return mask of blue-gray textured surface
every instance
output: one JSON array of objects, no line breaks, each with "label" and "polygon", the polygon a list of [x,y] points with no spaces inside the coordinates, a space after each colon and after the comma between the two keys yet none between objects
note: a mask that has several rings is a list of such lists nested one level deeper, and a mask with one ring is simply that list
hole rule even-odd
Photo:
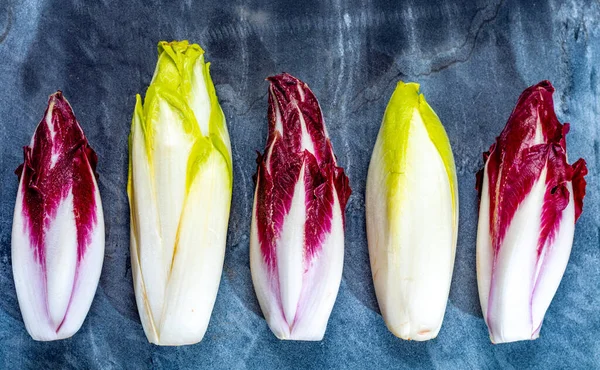
[{"label": "blue-gray textured surface", "polygon": [[[600,63],[600,3],[574,0],[441,3],[325,0],[297,1],[181,1],[164,4],[154,1],[132,0],[126,2],[46,0],[32,1],[0,0],[0,299],[0,368],[239,368],[338,367],[381,368],[600,368],[600,230],[598,173],[600,156],[600,100],[598,70]],[[127,139],[136,93],[145,91],[154,69],[158,40],[188,39],[204,46],[232,138],[235,182],[224,271],[209,329],[200,345],[164,349],[147,343],[135,307],[129,258],[128,206],[126,194]],[[556,87],[555,101],[558,118],[573,124],[567,143],[571,159],[586,157],[590,171],[584,213],[577,225],[573,251],[563,280],[549,309],[539,340],[494,346],[490,344],[477,297],[475,263],[477,200],[474,188],[475,173],[482,164],[481,154],[500,132],[522,89],[543,79],[550,79]],[[346,168],[354,191],[348,206],[345,261],[342,285],[322,343],[280,342],[267,329],[252,288],[248,258],[249,232],[256,150],[262,150],[266,138],[267,76],[286,71],[306,81],[319,98],[339,162]],[[388,332],[377,309],[370,272],[365,234],[364,193],[367,166],[383,111],[399,78],[420,82],[423,92],[444,123],[455,153],[460,187],[460,226],[456,265],[444,324],[437,339],[422,343],[401,341]],[[99,158],[100,187],[106,218],[106,254],[100,282],[92,308],[81,330],[71,339],[48,343],[35,342],[27,335],[20,316],[11,271],[10,234],[17,179],[13,171],[22,160],[22,146],[27,144],[44,111],[48,95],[58,89],[63,89]]]}]

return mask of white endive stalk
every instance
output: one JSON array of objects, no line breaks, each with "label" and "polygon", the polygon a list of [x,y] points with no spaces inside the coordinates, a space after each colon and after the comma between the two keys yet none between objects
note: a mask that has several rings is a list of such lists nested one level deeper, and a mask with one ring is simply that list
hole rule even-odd
[{"label": "white endive stalk", "polygon": [[368,243],[372,273],[379,307],[389,330],[400,338],[420,341],[436,338],[442,324],[451,282],[457,238],[458,214],[458,198],[456,174],[452,152],[444,129],[438,117],[418,91],[419,84],[399,82],[386,110],[371,159],[366,186],[366,216]]},{"label": "white endive stalk", "polygon": [[319,341],[323,338],[341,281],[344,251],[344,208],[351,191],[342,168],[337,167],[331,144],[327,135],[317,100],[306,84],[286,73],[270,78],[269,136],[265,153],[259,160],[250,239],[250,260],[253,283],[262,311],[271,330],[280,339]]},{"label": "white endive stalk", "polygon": [[573,167],[567,163],[565,137],[569,126],[560,124],[554,113],[552,94],[554,90],[549,82],[545,81],[529,88],[522,94],[505,128],[487,154],[485,166],[480,175],[478,187],[481,195],[477,241],[477,277],[481,307],[493,343],[500,343],[536,339],[539,335],[544,316],[558,287],[568,262],[574,235],[575,221],[581,212],[582,200],[585,193],[585,161],[579,160]]},{"label": "white endive stalk", "polygon": [[131,212],[131,258],[137,305],[144,330],[149,342],[160,345],[177,345],[192,344],[202,340],[208,325],[219,286],[223,265],[232,189],[231,149],[223,113],[219,105],[201,47],[183,42],[159,43],[159,57],[155,73],[143,105],[138,94],[130,138],[130,168],[128,189]]},{"label": "white endive stalk", "polygon": [[95,175],[96,155],[89,146],[87,140],[68,103],[60,91],[50,97],[45,116],[38,126],[29,146],[25,148],[25,163],[17,170],[20,180],[15,208],[12,235],[12,258],[13,274],[20,308],[27,331],[33,339],[45,341],[68,338],[79,330],[91,305],[101,273],[104,253],[104,224],[101,200]]}]

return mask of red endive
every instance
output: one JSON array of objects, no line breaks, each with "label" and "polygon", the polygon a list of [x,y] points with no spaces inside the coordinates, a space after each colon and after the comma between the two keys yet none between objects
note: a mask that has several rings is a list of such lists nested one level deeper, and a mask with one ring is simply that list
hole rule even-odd
[{"label": "red endive", "polygon": [[351,190],[343,169],[338,167],[317,100],[306,84],[286,73],[270,78],[268,119],[269,123],[269,134],[264,155],[259,156],[253,214],[250,247],[251,270],[255,289],[263,313],[271,330],[279,339],[308,340],[322,340],[329,316],[336,298],[342,275],[344,248],[344,209]]},{"label": "red endive", "polygon": [[560,123],[555,115],[552,97],[554,90],[549,81],[543,81],[523,92],[503,131],[488,152],[484,153],[485,167],[478,175],[478,188],[481,194],[477,246],[477,271],[480,302],[492,342],[498,343],[537,338],[546,312],[563,276],[569,257],[573,240],[575,223],[581,213],[586,184],[584,177],[587,172],[585,161],[580,159],[570,166],[567,161],[566,141],[569,125]]},{"label": "red endive", "polygon": [[104,250],[104,225],[101,201],[95,174],[97,156],[91,148],[68,102],[60,91],[50,96],[47,111],[36,129],[29,146],[24,147],[24,162],[16,171],[20,177],[20,181],[15,208],[12,235],[12,259],[13,273],[20,307],[27,331],[35,340],[52,340],[70,337],[80,328],[87,314],[96,290],[102,266]]}]

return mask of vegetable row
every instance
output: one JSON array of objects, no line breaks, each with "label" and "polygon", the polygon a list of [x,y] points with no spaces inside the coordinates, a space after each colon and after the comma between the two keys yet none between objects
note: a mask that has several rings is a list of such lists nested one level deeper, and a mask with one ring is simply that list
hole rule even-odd
[{"label": "vegetable row", "polygon": [[[201,47],[185,42],[159,42],[157,67],[144,99],[137,95],[129,140],[130,253],[135,294],[141,322],[149,342],[161,345],[184,345],[201,341],[207,329],[222,273],[233,182],[231,147],[225,120]],[[584,159],[568,165],[565,140],[570,126],[559,122],[554,112],[551,83],[545,81],[524,90],[499,137],[484,155],[484,168],[476,175],[480,199],[476,257],[478,286],[482,311],[492,342],[498,343],[537,338],[546,311],[558,287],[569,258],[577,219],[581,216],[587,170]],[[349,179],[337,162],[317,98],[305,83],[286,73],[269,77],[268,136],[264,153],[258,156],[250,239],[250,267],[257,298],[270,329],[279,339],[322,340],[341,282],[344,252],[345,208],[351,193]],[[366,190],[366,223],[371,270],[380,311],[390,331],[402,339],[425,340],[435,338],[441,328],[452,278],[459,222],[457,173],[450,143],[438,116],[419,92],[419,84],[399,82],[385,112],[370,162]],[[54,340],[70,337],[81,327],[94,297],[104,258],[104,222],[96,171],[97,158],[65,97],[59,91],[51,96],[45,113],[24,153],[24,163],[16,170],[20,180],[12,230],[12,267],[19,303],[27,331],[35,340]]]}]

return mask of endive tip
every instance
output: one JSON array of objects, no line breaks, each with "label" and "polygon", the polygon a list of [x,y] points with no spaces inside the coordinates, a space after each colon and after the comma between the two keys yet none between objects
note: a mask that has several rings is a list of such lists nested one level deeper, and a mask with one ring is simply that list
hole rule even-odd
[{"label": "endive tip", "polygon": [[269,76],[264,80],[271,82],[280,82],[284,80],[286,80],[304,84],[304,82],[290,74],[284,71],[279,74],[270,76]]},{"label": "endive tip", "polygon": [[49,96],[49,101],[56,100],[64,100],[64,98],[63,94],[61,90],[57,90],[57,91]]},{"label": "endive tip", "polygon": [[200,53],[200,54],[204,54],[204,50],[199,44],[193,43],[190,44],[188,40],[175,40],[171,41],[160,41],[157,46],[160,55],[161,51],[167,49],[165,48],[170,48],[178,52],[184,52],[188,49],[192,49]]},{"label": "endive tip", "polygon": [[[382,128],[384,129],[384,136],[388,136],[393,141],[387,144],[396,147],[395,140],[404,137],[397,130],[396,126],[397,122],[407,122],[411,121],[415,113],[419,114],[422,123],[425,127],[430,138],[440,155],[444,163],[452,189],[453,198],[453,202],[456,206],[458,201],[456,171],[454,159],[451,148],[449,139],[439,117],[427,101],[423,93],[420,93],[420,84],[416,82],[409,82],[399,81],[387,107]],[[383,127],[387,125],[387,129]]]},{"label": "endive tip", "polygon": [[281,90],[286,90],[283,88],[287,85],[292,85],[294,84],[302,86],[305,85],[304,82],[286,72],[281,73],[276,75],[268,76],[265,80],[269,82],[271,88],[275,87]]},{"label": "endive tip", "polygon": [[[72,108],[70,104],[66,98],[65,98],[63,93],[61,90],[57,90],[56,92],[48,96],[48,104],[46,114],[52,114],[54,107],[58,105],[59,108],[66,108],[70,110],[72,110]],[[64,123],[69,124],[72,122],[70,121]]]},{"label": "endive tip", "polygon": [[420,91],[420,84],[416,82],[405,82],[400,80],[397,85],[390,99],[389,106],[397,106],[410,107],[414,109],[421,110],[422,106],[428,104],[426,100],[424,95]]},{"label": "endive tip", "polygon": [[286,72],[282,72],[282,73],[275,75],[267,77],[266,79],[271,85],[275,87],[282,92],[283,96],[287,97],[288,99],[296,95],[294,94],[290,94],[290,92],[286,90],[286,86],[296,85],[299,89],[299,94],[303,95],[300,90],[307,91],[311,90],[305,82]]},{"label": "endive tip", "polygon": [[[426,99],[424,95],[420,90],[420,84],[416,82],[405,82],[401,80],[397,83],[397,86],[394,92],[394,95],[399,94],[397,95],[403,99],[411,98],[408,101],[404,100],[405,104],[406,103],[414,102],[415,107],[420,109],[422,104],[428,104]],[[415,99],[414,101],[411,99]]]},{"label": "endive tip", "polygon": [[[85,137],[84,133],[75,116],[71,105],[65,97],[61,90],[58,90],[49,96],[46,110],[44,114],[44,118],[39,123],[33,138],[40,131],[40,126],[45,126],[52,132],[65,131],[75,129],[76,135]],[[56,137],[51,135],[51,140],[60,140],[63,135]],[[55,120],[51,117],[58,115],[63,118],[59,120]],[[30,145],[33,146],[33,140]]]},{"label": "endive tip", "polygon": [[420,88],[420,84],[416,82],[405,82],[401,80],[397,83],[397,85],[396,89],[404,89],[409,91],[412,90],[413,92],[418,94]]}]

